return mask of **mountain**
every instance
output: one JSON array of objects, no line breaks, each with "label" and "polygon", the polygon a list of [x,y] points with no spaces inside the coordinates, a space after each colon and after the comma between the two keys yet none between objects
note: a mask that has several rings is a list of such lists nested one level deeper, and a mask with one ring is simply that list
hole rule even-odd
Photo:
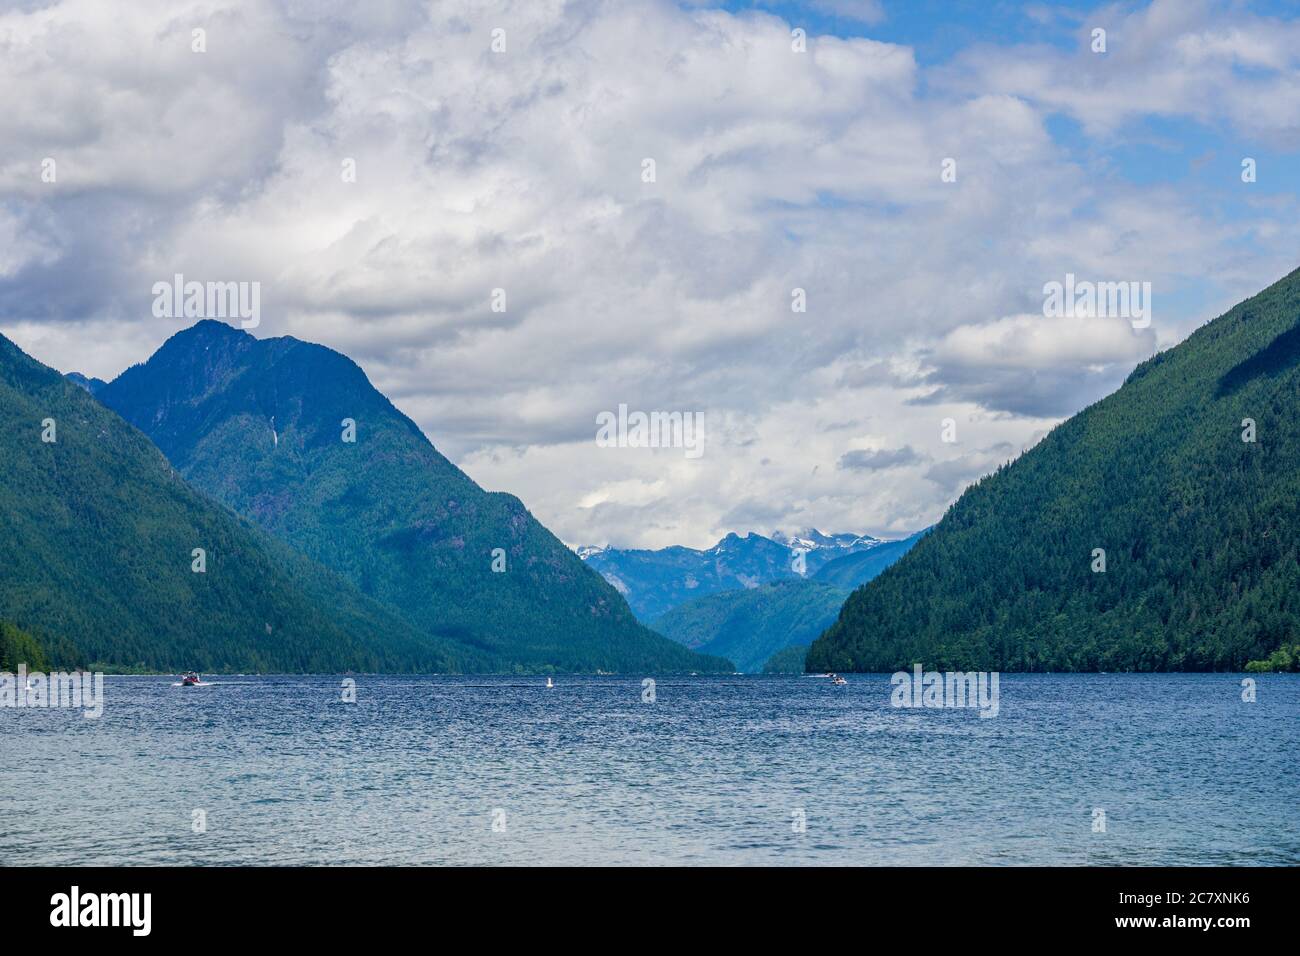
[{"label": "mountain", "polygon": [[582,550],[586,564],[597,571],[620,592],[640,620],[650,621],[686,600],[722,591],[754,587],[781,577],[795,577],[790,567],[792,554],[788,548],[760,535],[752,534],[742,537],[734,533],[728,535],[712,548],[703,551],[679,546],[651,550],[603,548]]},{"label": "mountain", "polygon": [[727,591],[695,599],[677,606],[650,623],[654,630],[691,648],[731,659],[742,672],[757,673],[773,654],[793,645],[807,646],[835,619],[848,591],[810,580],[791,579],[778,581],[753,588]]},{"label": "mountain", "polygon": [[370,384],[362,369],[341,353],[289,337],[262,339],[210,319],[172,336],[145,364],[133,366],[95,396],[149,436],[189,482],[393,609],[422,635],[476,649],[486,669],[524,671],[676,671],[729,669],[729,663],[698,656],[639,625],[620,596],[536,520],[515,496],[485,491],[437,451],[416,425]]},{"label": "mountain", "polygon": [[771,539],[792,549],[801,549],[807,551],[847,551],[859,545],[869,547],[879,542],[872,537],[848,533],[826,534],[815,528],[811,528],[789,534],[778,530],[771,535]]},{"label": "mountain", "polygon": [[813,580],[838,587],[848,592],[871,580],[907,553],[926,532],[922,531],[907,538],[894,541],[884,541],[867,550],[855,551],[825,563],[811,576]]},{"label": "mountain", "polygon": [[[143,435],[96,401],[86,390],[27,356],[0,335],[0,565],[0,620],[6,621],[6,644],[28,654],[31,648],[9,625],[39,642],[51,665],[239,671],[446,670],[464,665],[473,652],[426,639],[333,574],[292,551],[189,487]],[[204,548],[204,571],[195,572],[194,548]]]},{"label": "mountain", "polygon": [[[774,581],[812,576],[824,565],[840,557],[883,544],[870,536],[849,534],[825,535],[814,529],[787,536],[778,532],[771,538],[755,533],[729,534],[710,549],[698,550],[677,546],[657,550],[617,549],[586,546],[578,549],[578,555],[619,590],[640,620],[650,622],[681,603],[719,592],[757,587]],[[804,575],[795,570],[796,553],[803,552]]]},{"label": "mountain", "polygon": [[89,378],[81,373],[73,372],[65,373],[65,378],[83,388],[92,394],[97,393],[103,386],[107,384],[104,380],[97,378]]},{"label": "mountain", "polygon": [[29,671],[41,671],[49,667],[43,647],[30,635],[7,622],[0,621],[0,673],[14,673],[20,664],[25,664]]},{"label": "mountain", "polygon": [[937,526],[899,562],[849,597],[837,621],[814,644],[807,658],[809,670],[891,671],[918,663],[940,669],[1161,671],[1166,670],[1233,670],[1270,657],[1300,631],[1300,415],[1300,274],[1300,269],[1138,366],[1118,391],[1059,425],[1033,449],[966,490]]},{"label": "mountain", "polygon": [[803,645],[798,645],[785,648],[772,655],[762,666],[761,673],[766,674],[803,674],[805,670],[805,663],[808,647]]},{"label": "mountain", "polygon": [[[656,552],[614,552],[580,548],[579,552],[592,564],[613,555],[626,575],[628,566],[642,572],[638,585],[641,604],[672,600],[684,591],[679,568],[694,555],[713,555],[713,567],[699,561],[693,576],[696,591],[714,590],[678,603],[648,622],[654,630],[693,649],[731,659],[742,672],[759,672],[775,653],[791,646],[806,647],[834,621],[850,590],[871,579],[907,553],[925,532],[894,542],[850,534],[826,535],[811,529],[790,536],[777,531],[770,539],[753,533],[743,538],[731,534],[710,551],[694,552],[680,547]],[[804,551],[806,564],[817,569],[806,577],[797,576],[792,569],[794,550]],[[643,572],[646,568],[663,570],[657,588],[645,586],[654,579]],[[721,565],[723,573],[708,576]],[[784,550],[773,552],[772,543]]]}]

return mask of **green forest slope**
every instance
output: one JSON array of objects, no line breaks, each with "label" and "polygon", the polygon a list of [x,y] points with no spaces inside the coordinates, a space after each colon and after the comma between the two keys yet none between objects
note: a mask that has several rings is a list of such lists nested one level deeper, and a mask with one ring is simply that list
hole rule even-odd
[{"label": "green forest slope", "polygon": [[[1028,453],[967,489],[938,525],[895,565],[851,595],[834,624],[815,642],[806,660],[809,671],[892,671],[915,663],[953,669],[1154,671],[1240,669],[1252,660],[1262,660],[1300,633],[1300,274],[1299,270],[1196,331],[1183,343],[1139,365],[1120,390],[1061,424]],[[1105,549],[1106,571],[1094,572],[1094,549]],[[1245,419],[1254,420],[1256,441],[1243,441]]]},{"label": "green forest slope", "polygon": [[[422,636],[336,575],[310,561],[188,486],[153,444],[78,385],[36,362],[0,335],[0,559],[0,617],[37,639],[54,666],[92,665],[106,669],[283,671],[398,670],[440,671],[473,667],[478,652]],[[206,571],[194,572],[194,548],[206,551]]]}]

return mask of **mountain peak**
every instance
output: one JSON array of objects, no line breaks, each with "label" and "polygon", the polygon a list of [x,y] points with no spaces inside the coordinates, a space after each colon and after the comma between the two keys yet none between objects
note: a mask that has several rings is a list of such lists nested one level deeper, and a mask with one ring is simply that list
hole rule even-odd
[{"label": "mountain peak", "polygon": [[239,337],[254,337],[246,330],[236,327],[228,322],[216,319],[205,318],[199,320],[191,327],[182,332],[203,332],[207,334],[214,334],[229,335]]},{"label": "mountain peak", "polygon": [[861,545],[866,546],[876,543],[880,540],[869,535],[846,532],[827,534],[814,527],[809,527],[790,533],[776,531],[771,535],[771,539],[788,547],[815,550],[821,548],[847,548]]},{"label": "mountain peak", "polygon": [[100,388],[107,384],[103,379],[88,377],[81,373],[77,372],[69,372],[64,375],[67,380],[79,386],[92,394],[97,393]]},{"label": "mountain peak", "polygon": [[197,342],[207,343],[218,342],[235,342],[246,341],[255,342],[259,340],[249,332],[223,321],[215,319],[201,319],[189,327],[179,330],[169,337],[163,347],[173,343],[189,346]]},{"label": "mountain peak", "polygon": [[459,471],[439,455],[417,425],[393,406],[375,387],[355,362],[333,349],[287,336],[262,339],[224,322],[206,319],[172,335],[145,363],[133,366],[95,394],[149,434],[170,458],[183,460],[215,420],[241,420],[271,436],[276,448],[288,429],[295,435],[290,447],[300,452],[337,441],[345,418],[358,423],[382,419],[399,423],[423,448],[420,453],[459,475]]}]

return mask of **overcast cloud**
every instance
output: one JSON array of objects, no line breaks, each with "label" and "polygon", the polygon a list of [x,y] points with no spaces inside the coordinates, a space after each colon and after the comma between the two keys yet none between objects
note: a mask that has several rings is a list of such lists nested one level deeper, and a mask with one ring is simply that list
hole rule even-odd
[{"label": "overcast cloud", "polygon": [[[870,38],[902,12],[889,2],[811,4],[806,53],[791,49],[796,16],[655,2],[299,3],[68,0],[5,6],[0,28],[0,331],[48,365],[110,379],[187,323],[151,316],[152,283],[172,277],[262,283],[262,336],[290,334],[345,351],[452,458],[487,489],[511,491],[568,543],[705,546],[727,532],[802,527],[902,536],[936,520],[965,485],[1035,442],[1057,421],[1116,388],[1136,363],[1297,266],[1296,149],[1300,139],[1300,28],[1241,3],[1158,2],[1132,12],[1027,6],[1023,18],[1066,33],[1066,43],[999,42],[997,31],[928,66],[910,45]],[[1043,317],[1043,284],[1066,276],[1153,284],[1153,323],[1143,330],[1122,319]],[[596,415],[619,408],[705,413],[705,451],[596,446]],[[823,14],[856,26],[846,37],[817,31]],[[1240,161],[1260,157],[1258,183],[1241,182]],[[1090,52],[1093,26],[1108,29],[1107,53]],[[194,28],[206,30],[206,53],[192,52]],[[956,159],[956,182],[940,177],[945,158]],[[57,181],[42,181],[44,159],[56,161]],[[492,311],[493,289],[505,290],[506,311]],[[791,311],[794,289],[806,295],[806,312]],[[493,30],[504,30],[505,52],[493,52]],[[958,440],[941,440],[950,417]]]}]

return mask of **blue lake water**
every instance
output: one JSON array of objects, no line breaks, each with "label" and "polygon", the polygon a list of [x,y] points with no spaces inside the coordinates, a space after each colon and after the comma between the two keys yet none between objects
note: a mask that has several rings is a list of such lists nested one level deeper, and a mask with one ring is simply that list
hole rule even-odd
[{"label": "blue lake water", "polygon": [[[67,710],[0,710],[0,864],[1052,864],[1294,864],[1300,861],[1300,675],[1257,675],[1257,701],[1242,701],[1241,675],[1002,675],[999,716],[981,720],[976,711],[892,708],[888,675],[849,675],[847,687],[814,677],[661,678],[646,704],[640,678],[563,677],[548,691],[543,677],[359,677],[356,704],[343,703],[340,677],[211,677],[212,686],[182,690],[169,678],[107,677],[105,713],[96,721]],[[206,817],[206,832],[194,833],[195,809]],[[1105,813],[1105,832],[1093,832],[1097,809]]]}]

